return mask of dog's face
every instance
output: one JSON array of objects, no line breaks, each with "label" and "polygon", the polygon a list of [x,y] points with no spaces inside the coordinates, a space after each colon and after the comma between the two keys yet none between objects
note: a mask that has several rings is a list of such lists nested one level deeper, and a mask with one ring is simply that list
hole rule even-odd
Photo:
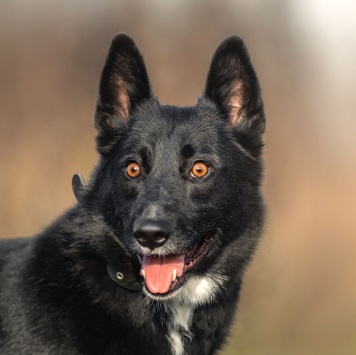
[{"label": "dog's face", "polygon": [[134,43],[128,36],[121,34],[114,39],[102,74],[96,115],[97,139],[98,150],[102,155],[95,182],[100,199],[101,209],[127,252],[141,263],[141,274],[145,281],[145,293],[152,298],[161,299],[174,296],[193,276],[218,275],[227,280],[240,275],[254,248],[262,219],[262,206],[259,189],[261,174],[260,156],[262,147],[261,136],[264,130],[264,115],[258,82],[242,41],[236,37],[230,37],[221,44],[214,55],[203,94],[195,107],[161,106],[152,94],[143,60]]}]

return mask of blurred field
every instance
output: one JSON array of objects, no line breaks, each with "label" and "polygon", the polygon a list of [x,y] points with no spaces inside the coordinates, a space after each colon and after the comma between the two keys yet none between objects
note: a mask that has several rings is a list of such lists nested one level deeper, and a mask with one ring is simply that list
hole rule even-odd
[{"label": "blurred field", "polygon": [[266,141],[266,176],[264,188],[269,211],[265,235],[253,264],[247,273],[238,315],[229,342],[221,354],[266,355],[356,354],[356,152],[356,114],[355,103],[356,81],[356,45],[355,4],[347,0],[335,6],[334,2],[288,0],[220,1],[74,1],[64,0],[60,2],[4,0],[0,5],[0,237],[35,234],[74,202],[70,183],[73,172],[80,171],[87,178],[97,159],[94,144],[93,114],[99,77],[111,39],[118,32],[126,32],[134,38],[144,55],[153,87],[162,103],[185,105],[193,104],[201,93],[211,56],[219,42],[229,34],[238,33],[245,39],[262,84],[268,122]]}]

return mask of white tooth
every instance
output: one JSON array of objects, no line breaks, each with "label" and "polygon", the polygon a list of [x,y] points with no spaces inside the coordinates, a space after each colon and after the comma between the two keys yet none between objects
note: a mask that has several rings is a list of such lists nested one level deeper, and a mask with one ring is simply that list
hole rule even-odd
[{"label": "white tooth", "polygon": [[174,282],[176,280],[177,276],[177,271],[176,268],[173,272],[172,281]]},{"label": "white tooth", "polygon": [[145,270],[141,269],[140,271],[141,277],[142,275],[144,279],[145,277]]}]

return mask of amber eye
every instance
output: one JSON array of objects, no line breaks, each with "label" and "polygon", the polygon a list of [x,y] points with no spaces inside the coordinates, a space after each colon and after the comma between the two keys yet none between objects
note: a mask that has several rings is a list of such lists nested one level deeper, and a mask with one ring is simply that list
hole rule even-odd
[{"label": "amber eye", "polygon": [[196,162],[193,166],[191,170],[192,177],[193,176],[197,178],[202,178],[206,176],[209,172],[210,170],[208,165],[203,162]]},{"label": "amber eye", "polygon": [[132,178],[136,178],[140,176],[141,174],[141,170],[139,164],[135,162],[131,162],[131,163],[127,165],[126,169],[126,173],[128,177]]}]

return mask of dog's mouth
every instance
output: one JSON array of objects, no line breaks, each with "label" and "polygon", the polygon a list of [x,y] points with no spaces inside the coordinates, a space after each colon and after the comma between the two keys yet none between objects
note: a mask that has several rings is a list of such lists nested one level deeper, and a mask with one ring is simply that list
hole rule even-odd
[{"label": "dog's mouth", "polygon": [[212,246],[213,242],[213,237],[204,238],[185,254],[178,254],[166,256],[163,257],[146,255],[142,257],[142,267],[140,273],[145,280],[145,285],[147,290],[156,297],[160,296],[164,297],[173,292],[182,286],[186,279],[186,273],[198,264],[201,259],[208,253]]}]

